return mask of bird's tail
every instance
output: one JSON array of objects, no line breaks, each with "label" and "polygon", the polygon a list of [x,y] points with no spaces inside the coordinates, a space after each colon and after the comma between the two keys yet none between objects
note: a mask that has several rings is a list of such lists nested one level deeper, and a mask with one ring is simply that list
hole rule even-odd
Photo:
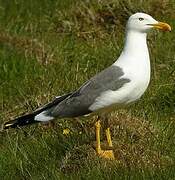
[{"label": "bird's tail", "polygon": [[66,98],[70,96],[73,93],[68,93],[68,94],[61,96],[56,97],[53,101],[36,110],[32,113],[19,117],[13,120],[7,122],[3,125],[3,129],[15,128],[18,127],[23,126],[40,122],[49,121],[55,118],[49,115],[49,113],[50,109],[54,108],[56,106],[62,101]]},{"label": "bird's tail", "polygon": [[32,114],[25,115],[17,118],[13,120],[9,121],[5,123],[3,129],[15,128],[18,127],[27,125],[39,122],[40,121],[35,121],[34,119],[36,115],[35,113],[30,113]]}]

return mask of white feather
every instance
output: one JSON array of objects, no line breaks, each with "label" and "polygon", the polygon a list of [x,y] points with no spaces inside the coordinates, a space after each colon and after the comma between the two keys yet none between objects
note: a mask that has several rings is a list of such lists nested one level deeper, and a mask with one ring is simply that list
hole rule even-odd
[{"label": "white feather", "polygon": [[39,114],[35,116],[34,120],[36,121],[40,121],[44,122],[49,121],[54,119],[54,117],[49,116],[45,114],[45,111],[44,111]]}]

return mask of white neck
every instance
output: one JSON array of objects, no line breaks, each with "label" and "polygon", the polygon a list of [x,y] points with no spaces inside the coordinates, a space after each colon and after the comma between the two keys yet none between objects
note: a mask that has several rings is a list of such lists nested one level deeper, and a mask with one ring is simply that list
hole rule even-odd
[{"label": "white neck", "polygon": [[131,99],[127,102],[131,102],[136,100],[140,98],[143,93],[144,93],[148,86],[150,81],[150,62],[147,44],[146,41],[146,33],[142,33],[129,30],[128,29],[126,36],[126,38],[124,48],[120,56],[116,62],[113,65],[121,67],[124,74],[123,73],[123,78],[127,78],[131,80],[131,82],[127,87],[127,92],[128,94],[128,89],[130,89],[129,92]]},{"label": "white neck", "polygon": [[133,54],[134,56],[135,54],[136,53],[143,52],[143,50],[147,50],[147,46],[146,39],[147,34],[145,33],[141,33],[133,31],[128,31],[126,34],[125,44],[124,47],[123,51],[126,52],[128,52],[129,49],[129,53]]},{"label": "white neck", "polygon": [[[122,52],[120,56],[116,62],[113,64],[120,64],[120,61],[134,61],[136,63],[140,63],[137,61],[149,61],[149,54],[146,40],[147,34],[131,30],[128,30],[126,34],[125,44]],[[127,59],[126,57],[127,55]]]}]

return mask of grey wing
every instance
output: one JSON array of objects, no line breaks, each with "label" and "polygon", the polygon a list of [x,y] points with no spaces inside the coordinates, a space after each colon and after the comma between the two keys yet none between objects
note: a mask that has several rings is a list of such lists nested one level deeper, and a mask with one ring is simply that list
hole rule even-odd
[{"label": "grey wing", "polygon": [[57,97],[52,101],[37,109],[32,113],[38,114],[46,110],[54,108],[56,106],[62,101],[68,97],[72,95],[72,93],[70,93],[60,96]]},{"label": "grey wing", "polygon": [[91,113],[90,109],[89,108],[95,101],[97,97],[98,97],[104,92],[108,90],[112,90],[115,91],[122,87],[124,84],[130,82],[130,80],[122,77],[124,73],[120,67],[112,65],[98,74],[96,75],[84,84],[80,88],[65,99],[58,104],[51,112],[50,110],[50,115],[56,117],[75,117],[80,116]]}]

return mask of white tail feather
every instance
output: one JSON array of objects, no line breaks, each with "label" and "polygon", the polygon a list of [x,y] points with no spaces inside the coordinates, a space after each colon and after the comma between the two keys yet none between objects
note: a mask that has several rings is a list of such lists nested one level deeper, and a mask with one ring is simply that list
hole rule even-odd
[{"label": "white tail feather", "polygon": [[43,121],[41,122],[49,121],[54,119],[54,117],[49,116],[45,114],[47,112],[45,111],[44,111],[39,114],[35,116],[34,120],[37,121]]}]

